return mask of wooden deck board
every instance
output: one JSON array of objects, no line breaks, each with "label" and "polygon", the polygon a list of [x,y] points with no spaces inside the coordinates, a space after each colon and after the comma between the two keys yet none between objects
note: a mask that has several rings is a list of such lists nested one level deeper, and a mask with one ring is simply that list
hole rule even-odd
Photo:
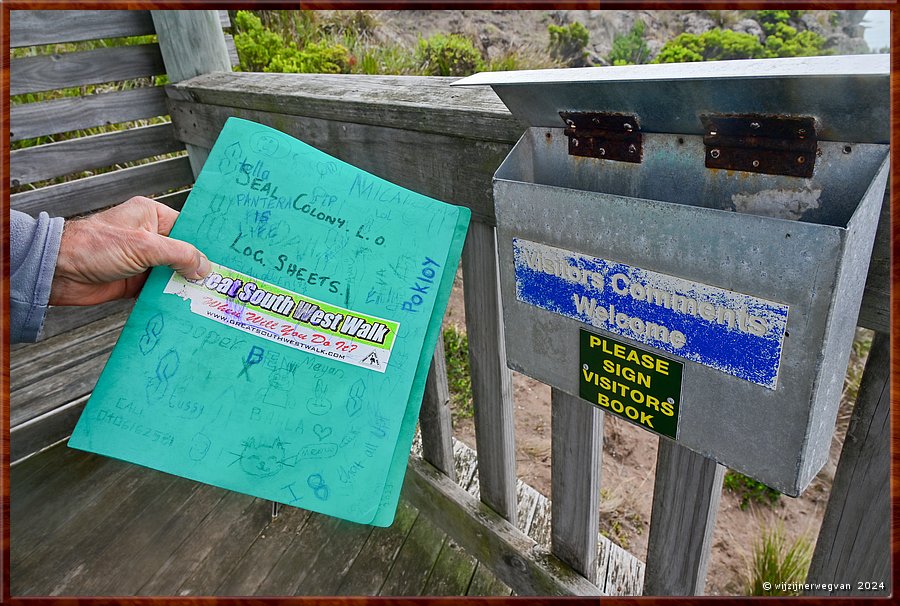
[{"label": "wooden deck board", "polygon": [[278,517],[271,521],[265,531],[259,535],[241,559],[235,563],[215,591],[217,595],[249,596],[255,594],[271,569],[288,548],[295,535],[301,532],[310,517],[309,511],[291,507],[282,507]]},{"label": "wooden deck board", "polygon": [[[62,595],[66,587],[83,568],[82,562],[92,559],[111,541],[116,541],[121,529],[138,516],[175,480],[174,476],[159,473],[149,474],[126,472],[105,494],[104,502],[93,510],[91,515],[75,516],[29,555],[21,564],[20,570],[27,571],[26,575],[12,578],[12,594]],[[66,502],[60,498],[59,507],[64,510]]]},{"label": "wooden deck board", "polygon": [[507,596],[513,592],[506,584],[501,581],[485,566],[479,562],[475,569],[470,583],[466,591],[466,595],[473,596]]},{"label": "wooden deck board", "polygon": [[421,595],[426,581],[436,561],[446,536],[431,520],[424,516],[419,516],[415,521],[409,535],[401,548],[383,585],[379,591],[379,595],[388,596],[400,596]]},{"label": "wooden deck board", "polygon": [[423,588],[422,595],[465,595],[473,576],[477,562],[475,558],[468,554],[457,544],[448,537],[443,545],[433,568]]},{"label": "wooden deck board", "polygon": [[335,595],[375,595],[383,584],[418,515],[418,510],[401,500],[393,525],[387,528],[374,528],[360,554],[354,561],[335,591]]},{"label": "wooden deck board", "polygon": [[165,596],[224,595],[393,595],[509,595],[509,590],[446,536],[436,525],[405,501],[401,501],[394,524],[387,528],[372,528],[286,506],[273,521],[269,502],[71,448],[61,443],[11,468],[11,589],[13,595],[161,595]]}]

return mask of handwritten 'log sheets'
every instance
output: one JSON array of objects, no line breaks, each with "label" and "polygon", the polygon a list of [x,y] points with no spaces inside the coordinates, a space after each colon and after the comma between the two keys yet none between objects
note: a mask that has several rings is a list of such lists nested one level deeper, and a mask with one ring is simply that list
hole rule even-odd
[{"label": "handwritten 'log sheets'", "polygon": [[469,222],[470,211],[411,192],[334,158],[276,130],[233,117],[226,122],[170,236],[193,243],[211,259],[213,272],[202,280],[188,281],[166,268],[153,269],[68,445],[210,484],[361,523],[386,526],[393,521],[427,375]]}]

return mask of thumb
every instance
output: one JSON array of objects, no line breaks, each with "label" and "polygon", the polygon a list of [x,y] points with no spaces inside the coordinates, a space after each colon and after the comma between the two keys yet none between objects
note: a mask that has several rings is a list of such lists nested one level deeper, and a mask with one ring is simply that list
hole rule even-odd
[{"label": "thumb", "polygon": [[152,244],[147,252],[147,263],[153,266],[162,265],[169,266],[187,279],[199,279],[209,274],[211,266],[207,257],[192,245],[186,242],[160,235],[152,234],[151,239]]}]

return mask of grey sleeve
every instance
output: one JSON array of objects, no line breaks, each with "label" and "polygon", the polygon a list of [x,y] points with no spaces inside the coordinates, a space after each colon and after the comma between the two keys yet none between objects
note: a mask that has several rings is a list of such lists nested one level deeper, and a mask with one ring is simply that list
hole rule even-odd
[{"label": "grey sleeve", "polygon": [[56,265],[65,220],[60,217],[52,218],[45,212],[41,212],[37,219],[18,211],[10,210],[10,337],[12,343],[37,341],[40,335],[48,305],[52,280]]}]

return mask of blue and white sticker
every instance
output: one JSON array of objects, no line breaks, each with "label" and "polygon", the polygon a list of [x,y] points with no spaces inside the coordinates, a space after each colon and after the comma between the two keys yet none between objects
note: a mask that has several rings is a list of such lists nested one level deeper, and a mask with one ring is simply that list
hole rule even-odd
[{"label": "blue and white sticker", "polygon": [[585,255],[525,240],[513,238],[517,300],[578,320],[602,330],[631,339],[770,389],[776,388],[789,307],[779,303],[600,258]]}]

